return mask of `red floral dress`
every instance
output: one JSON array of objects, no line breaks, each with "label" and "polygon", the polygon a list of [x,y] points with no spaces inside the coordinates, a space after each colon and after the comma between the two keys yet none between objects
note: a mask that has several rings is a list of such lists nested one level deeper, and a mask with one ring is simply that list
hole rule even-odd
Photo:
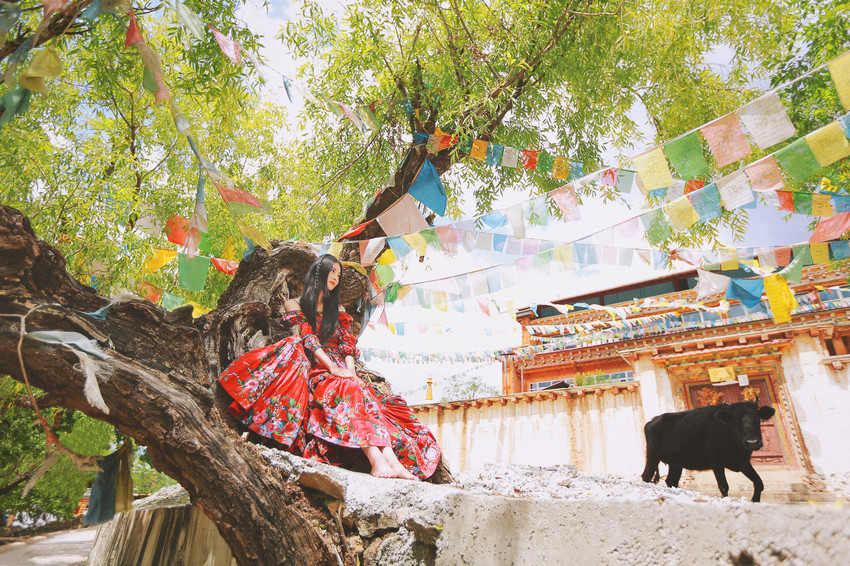
[{"label": "red floral dress", "polygon": [[[278,442],[297,455],[335,465],[351,465],[362,456],[360,449],[370,446],[391,447],[399,460],[411,473],[425,479],[433,473],[439,461],[441,451],[432,433],[414,417],[406,402],[399,395],[379,396],[369,384],[362,386],[351,379],[332,376],[313,355],[320,347],[334,363],[345,369],[345,356],[359,357],[356,340],[350,329],[353,318],[342,312],[335,333],[322,345],[301,311],[291,311],[279,320],[282,326],[297,325],[300,334],[245,354],[231,364],[219,377],[220,383],[234,399],[229,411],[252,430]],[[317,325],[321,325],[321,313],[317,313]]]}]

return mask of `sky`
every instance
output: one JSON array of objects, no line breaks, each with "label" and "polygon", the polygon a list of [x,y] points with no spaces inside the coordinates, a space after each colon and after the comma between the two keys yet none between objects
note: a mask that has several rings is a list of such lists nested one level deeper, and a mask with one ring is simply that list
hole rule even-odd
[{"label": "sky", "polygon": [[[393,335],[388,328],[378,325],[365,331],[358,341],[361,348],[409,352],[478,352],[521,345],[519,326],[508,313],[497,313],[493,308],[491,317],[468,307],[464,314],[393,305],[387,309],[387,317],[390,323],[405,322],[405,336]],[[521,280],[520,284],[492,295],[496,301],[512,301],[516,308],[653,278],[670,272],[653,270],[650,266],[615,267],[610,266],[596,266],[576,271],[561,272],[545,277],[535,275]],[[264,96],[285,104],[289,110],[293,131],[304,102],[298,95],[292,103],[287,99],[280,74],[294,79],[301,61],[295,60],[276,37],[287,20],[298,17],[291,2],[271,1],[267,10],[254,0],[240,10],[239,17],[249,29],[263,36],[263,46],[259,54],[266,67],[262,72],[267,82]],[[430,377],[434,382],[434,398],[439,401],[442,389],[454,381],[476,374],[498,390],[501,386],[501,364],[425,364],[397,363],[373,358],[367,365],[386,376],[396,392],[401,392],[410,403],[425,402],[425,381]],[[529,228],[529,236],[568,242],[635,215],[645,204],[638,190],[634,188],[622,202],[603,202],[597,198],[583,199],[580,221],[553,225],[545,229]],[[721,230],[720,241],[736,247],[773,246],[806,242],[810,234],[807,216],[781,214],[774,208],[760,204],[750,214],[750,222],[744,238],[736,241],[728,230]],[[453,258],[431,253],[424,263],[408,260],[402,282],[413,282],[449,276],[490,265],[494,258],[478,253],[468,254],[460,250]],[[644,111],[638,107],[633,110],[633,117],[646,134],[642,140],[634,140],[633,156],[651,147],[652,127]],[[528,199],[532,195],[518,191],[508,191],[494,203],[494,210],[500,210]],[[722,70],[731,58],[730,50],[720,47],[707,54],[706,63]],[[473,186],[463,192],[461,210],[464,217],[474,214]],[[342,14],[344,1],[327,0],[323,3],[337,14]],[[616,166],[616,151],[611,147],[602,153],[609,165]],[[422,324],[427,325],[424,333],[415,330]],[[679,269],[690,269],[686,264],[680,264]]]}]

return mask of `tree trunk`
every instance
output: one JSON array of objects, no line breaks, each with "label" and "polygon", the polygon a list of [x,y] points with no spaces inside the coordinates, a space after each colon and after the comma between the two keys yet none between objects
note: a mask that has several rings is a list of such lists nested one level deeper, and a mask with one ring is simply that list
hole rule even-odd
[{"label": "tree trunk", "polygon": [[[301,280],[314,256],[309,249],[286,243],[275,245],[269,253],[258,248],[248,261],[243,261],[229,289],[221,296],[217,310],[192,320],[190,306],[169,312],[144,299],[109,304],[104,321],[86,314],[108,305],[108,301],[71,277],[65,269],[65,261],[56,248],[37,240],[27,218],[14,209],[0,205],[0,372],[24,381],[17,350],[21,329],[20,316],[26,315],[25,330],[56,330],[77,332],[93,339],[111,358],[95,360],[100,391],[109,411],[108,415],[89,405],[83,392],[85,377],[77,356],[67,347],[23,338],[21,351],[29,381],[68,407],[109,423],[145,446],[156,468],[178,481],[189,492],[192,502],[214,521],[240,564],[342,564],[340,543],[315,526],[330,516],[322,506],[312,503],[300,487],[288,483],[263,459],[257,446],[240,438],[243,427],[225,411],[230,398],[217,387],[216,375],[236,356],[283,336],[273,321],[283,313],[283,301],[301,291]],[[355,310],[354,301],[366,291],[367,278],[347,268],[342,283],[343,304],[351,311]],[[446,479],[444,466],[438,477]]]}]

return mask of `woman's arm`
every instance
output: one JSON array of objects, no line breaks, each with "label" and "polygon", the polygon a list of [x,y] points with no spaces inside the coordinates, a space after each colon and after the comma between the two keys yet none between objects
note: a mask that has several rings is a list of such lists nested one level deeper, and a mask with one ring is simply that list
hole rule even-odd
[{"label": "woman's arm", "polygon": [[329,356],[325,353],[323,349],[320,348],[314,351],[314,355],[317,360],[328,369],[329,373],[334,376],[339,377],[353,379],[358,379],[355,372],[347,367],[346,368],[342,368],[332,361]]},{"label": "woman's arm", "polygon": [[300,310],[300,306],[299,302],[295,299],[287,299],[284,304],[284,308],[286,312],[290,312],[296,310]]},{"label": "woman's arm", "polygon": [[364,380],[357,375],[356,370],[354,357],[348,354],[345,358],[345,362],[347,369],[351,371],[354,376],[354,380],[361,385],[366,385]]}]

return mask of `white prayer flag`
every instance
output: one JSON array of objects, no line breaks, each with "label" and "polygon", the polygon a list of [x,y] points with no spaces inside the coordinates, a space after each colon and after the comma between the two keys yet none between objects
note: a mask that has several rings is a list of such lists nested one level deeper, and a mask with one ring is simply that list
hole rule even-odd
[{"label": "white prayer flag", "polygon": [[523,217],[523,208],[522,203],[511,207],[505,210],[505,214],[511,226],[515,238],[525,238],[525,225]]},{"label": "white prayer flag", "polygon": [[516,168],[518,165],[519,154],[519,150],[515,148],[511,147],[504,147],[502,156],[501,167],[509,167]]},{"label": "white prayer flag", "polygon": [[377,221],[388,237],[415,232],[428,229],[428,225],[409,193],[406,193],[403,197],[377,217]]},{"label": "white prayer flag", "polygon": [[770,92],[744,106],[735,113],[744,125],[760,149],[764,150],[795,135],[795,128],[789,118],[785,109],[776,93]]},{"label": "white prayer flag", "polygon": [[361,259],[361,265],[370,265],[374,264],[378,254],[383,249],[385,242],[385,238],[382,237],[369,240],[365,250]]},{"label": "white prayer flag", "polygon": [[716,183],[717,188],[721,196],[723,206],[728,209],[738,208],[755,200],[755,195],[750,185],[747,177],[742,170],[738,170],[718,180]]},{"label": "white prayer flag", "polygon": [[774,267],[778,266],[775,250],[775,248],[771,247],[758,247],[756,251],[758,258],[759,265],[762,267]]},{"label": "white prayer flag", "polygon": [[725,292],[729,284],[730,278],[721,274],[717,274],[707,271],[701,269],[697,269],[698,275],[698,283],[695,289],[697,293],[697,299],[699,300],[718,293]]}]

